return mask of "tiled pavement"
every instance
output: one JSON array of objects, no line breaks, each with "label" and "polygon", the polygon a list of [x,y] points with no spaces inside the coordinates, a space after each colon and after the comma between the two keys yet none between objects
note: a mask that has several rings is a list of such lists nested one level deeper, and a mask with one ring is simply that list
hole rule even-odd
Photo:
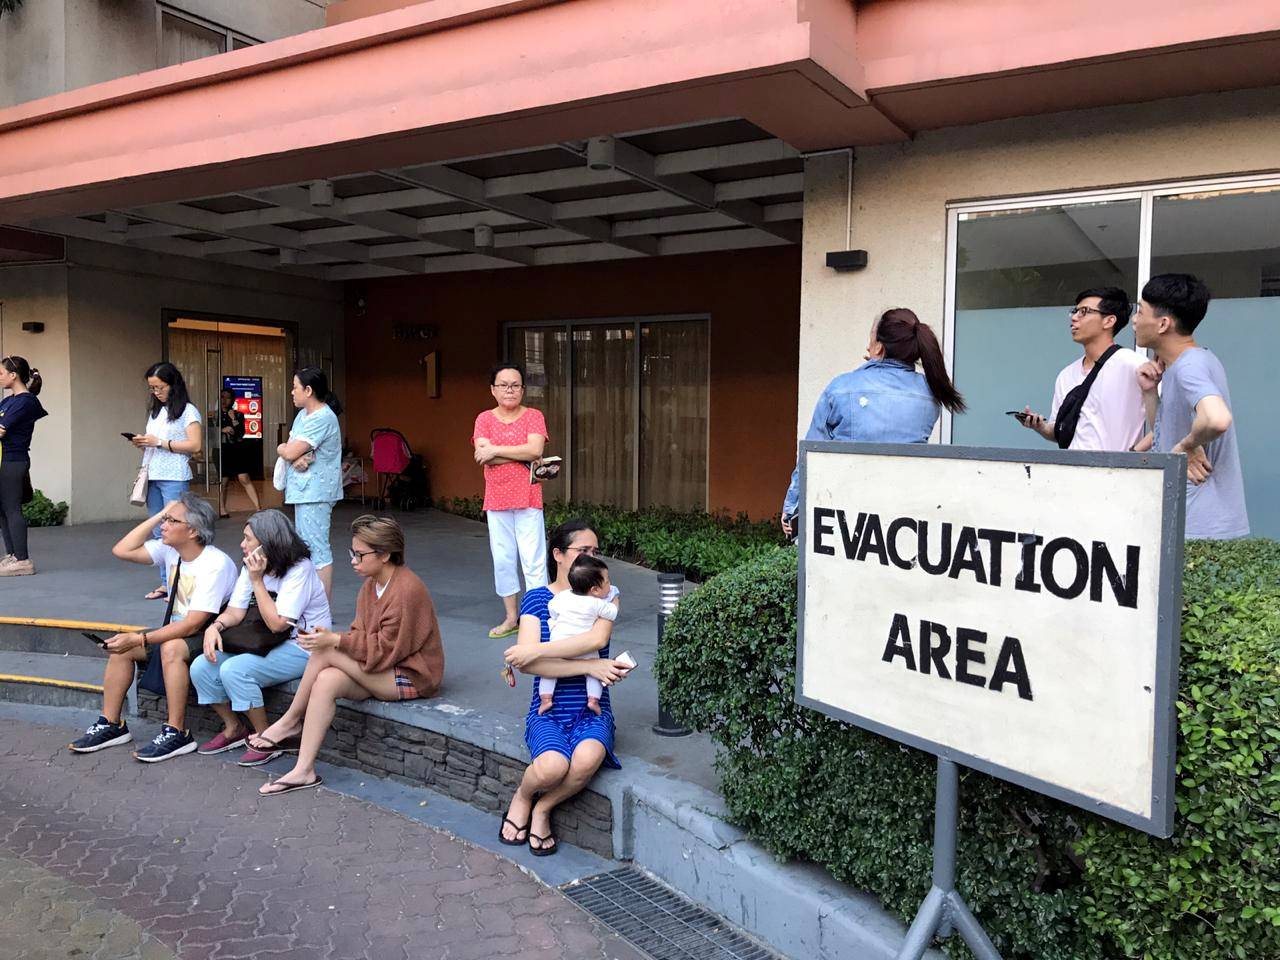
[{"label": "tiled pavement", "polygon": [[0,904],[0,960],[42,960],[47,957],[209,960],[305,958],[309,960],[475,960],[497,956],[533,960],[643,960],[643,954],[607,931],[563,897],[502,858],[365,802],[322,789],[259,800],[263,773],[187,756],[159,765],[139,764],[121,747],[82,757],[67,752],[67,729],[0,720]]}]

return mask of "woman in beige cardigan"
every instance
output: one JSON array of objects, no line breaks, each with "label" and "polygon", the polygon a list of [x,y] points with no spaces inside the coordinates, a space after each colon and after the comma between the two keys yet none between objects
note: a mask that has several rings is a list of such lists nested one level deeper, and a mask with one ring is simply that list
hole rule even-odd
[{"label": "woman in beige cardigan", "polygon": [[321,630],[298,634],[298,643],[312,654],[295,696],[286,713],[263,733],[248,739],[251,748],[266,752],[287,750],[286,742],[299,738],[297,762],[291,771],[260,788],[261,795],[272,796],[318,786],[322,781],[315,771],[315,760],[335,713],[336,699],[363,700],[373,697],[386,702],[436,696],[443,678],[444,658],[440,631],[431,596],[420,578],[404,566],[405,535],[396,520],[365,515],[353,521],[350,557],[354,571],[366,578],[357,598],[356,616],[350,631],[343,633]]}]

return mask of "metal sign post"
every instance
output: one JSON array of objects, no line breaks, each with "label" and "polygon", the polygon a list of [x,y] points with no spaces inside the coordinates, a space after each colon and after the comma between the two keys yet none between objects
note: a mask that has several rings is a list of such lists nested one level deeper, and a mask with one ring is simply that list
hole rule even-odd
[{"label": "metal sign post", "polygon": [[955,888],[955,870],[958,812],[958,767],[953,761],[938,756],[935,808],[934,843],[934,859],[932,885],[907,934],[896,960],[920,960],[935,936],[945,939],[957,931],[979,960],[1002,960],[999,953]]}]

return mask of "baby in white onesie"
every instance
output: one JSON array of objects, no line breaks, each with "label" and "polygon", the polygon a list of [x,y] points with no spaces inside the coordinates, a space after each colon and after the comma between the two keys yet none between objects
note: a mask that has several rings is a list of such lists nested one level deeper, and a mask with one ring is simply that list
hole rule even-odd
[{"label": "baby in white onesie", "polygon": [[[568,573],[569,589],[556,593],[548,603],[550,637],[551,641],[573,637],[590,631],[600,618],[615,622],[619,609],[612,601],[619,593],[610,583],[607,565],[598,558],[584,555],[575,560]],[[555,678],[539,677],[539,702],[538,715],[544,714],[552,709],[556,682]],[[604,688],[597,678],[586,676],[587,708],[597,715],[601,713],[600,700]],[[599,657],[599,653],[585,653],[575,659],[588,659]]]}]

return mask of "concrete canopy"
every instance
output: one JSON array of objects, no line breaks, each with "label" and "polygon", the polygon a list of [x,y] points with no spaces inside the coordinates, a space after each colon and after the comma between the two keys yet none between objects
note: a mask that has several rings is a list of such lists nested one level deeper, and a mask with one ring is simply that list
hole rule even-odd
[{"label": "concrete canopy", "polygon": [[[380,258],[385,272],[407,272],[504,263],[563,262],[534,248],[551,245],[590,246],[602,256],[664,253],[662,231],[628,233],[600,214],[554,208],[560,202],[526,189],[497,204],[491,181],[521,174],[492,164],[482,175],[461,170],[459,158],[548,157],[547,175],[568,155],[587,177],[573,188],[600,187],[598,174],[616,174],[631,182],[617,192],[667,192],[707,225],[755,243],[788,242],[795,234],[792,212],[760,195],[729,198],[705,171],[689,182],[686,171],[656,182],[663,159],[620,134],[742,118],[751,132],[736,145],[776,161],[794,161],[800,151],[907,140],[916,130],[1082,106],[1274,83],[1280,58],[1280,8],[1267,0],[1226,0],[1222,3],[1084,0],[1070,6],[1000,2],[966,10],[940,0],[743,0],[732,4],[653,0],[432,0],[349,20],[316,31],[0,110],[0,221],[79,231],[94,238],[195,245],[181,252],[244,258],[333,277],[378,275],[366,261]],[[340,185],[369,175],[384,179],[379,195],[413,189],[463,206],[414,216],[349,201]],[[415,245],[373,259],[348,245],[366,242]],[[171,207],[193,198],[214,198],[207,217]],[[487,232],[507,227],[529,235],[499,242]],[[485,214],[473,223],[435,218],[466,213]],[[285,208],[303,221],[282,220],[263,207]],[[641,211],[650,220],[667,217],[661,206]],[[90,215],[101,228],[65,220]]]}]

